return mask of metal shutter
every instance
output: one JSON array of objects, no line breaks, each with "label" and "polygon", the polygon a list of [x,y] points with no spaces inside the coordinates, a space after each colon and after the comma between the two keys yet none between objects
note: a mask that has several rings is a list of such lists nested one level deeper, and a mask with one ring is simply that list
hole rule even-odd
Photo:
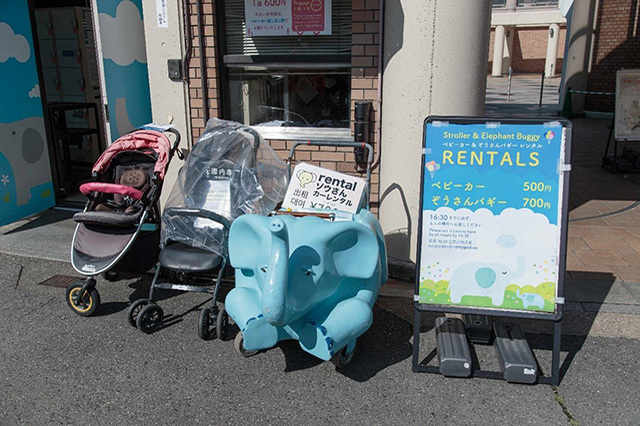
[{"label": "metal shutter", "polygon": [[332,0],[332,34],[315,36],[277,36],[247,37],[245,28],[244,15],[244,0],[224,0],[224,22],[226,41],[226,55],[285,55],[293,61],[297,55],[351,55],[351,0]]}]

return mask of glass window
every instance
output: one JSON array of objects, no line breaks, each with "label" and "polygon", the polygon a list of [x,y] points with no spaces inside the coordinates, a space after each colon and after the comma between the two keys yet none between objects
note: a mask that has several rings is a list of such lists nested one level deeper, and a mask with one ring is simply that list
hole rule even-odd
[{"label": "glass window", "polygon": [[224,18],[225,50],[224,59],[226,79],[226,93],[227,111],[230,119],[254,126],[348,129],[350,116],[351,44],[351,0],[331,0],[332,24],[331,35],[250,36],[246,30],[243,0],[225,0],[224,5]]},{"label": "glass window", "polygon": [[252,125],[279,127],[316,127],[349,128],[350,100],[350,70],[328,69],[315,70],[309,69],[302,70],[267,68],[260,70],[249,70],[241,68],[232,68],[229,72],[230,119]]}]

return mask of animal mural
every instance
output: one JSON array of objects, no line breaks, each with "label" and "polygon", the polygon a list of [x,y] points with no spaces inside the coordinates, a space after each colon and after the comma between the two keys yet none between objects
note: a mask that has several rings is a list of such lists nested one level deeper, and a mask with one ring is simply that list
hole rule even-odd
[{"label": "animal mural", "polygon": [[373,320],[372,308],[381,286],[387,279],[387,258],[382,231],[375,217],[367,210],[362,210],[350,221],[333,222],[314,217],[295,218],[284,214],[272,218],[255,215],[243,215],[232,224],[229,240],[230,261],[236,270],[236,286],[228,295],[225,302],[227,311],[241,329],[244,349],[248,351],[270,348],[283,339],[298,339],[302,349],[325,361],[341,353],[353,354],[357,338],[369,328]]},{"label": "animal mural", "polygon": [[453,273],[449,283],[449,291],[451,302],[456,303],[460,303],[463,296],[486,296],[491,298],[491,301],[494,306],[499,306],[503,304],[506,289],[508,285],[525,274],[526,270],[526,259],[522,256],[518,256],[517,261],[517,267],[512,270],[506,265],[499,263],[471,262],[459,266]]},{"label": "animal mural", "polygon": [[107,102],[115,112],[111,115],[109,130],[113,140],[125,133],[152,120],[150,94],[141,0],[102,0],[97,2],[105,81]]},{"label": "animal mural", "polygon": [[33,44],[33,40],[27,0],[0,2],[0,80],[11,83],[3,85],[0,107],[0,226],[44,210],[54,205],[53,186],[44,126],[43,115]]},{"label": "animal mural", "polygon": [[540,310],[544,309],[544,299],[541,295],[534,293],[521,293],[519,288],[516,292],[516,296],[522,300],[524,309],[528,309],[531,306],[539,308]]}]

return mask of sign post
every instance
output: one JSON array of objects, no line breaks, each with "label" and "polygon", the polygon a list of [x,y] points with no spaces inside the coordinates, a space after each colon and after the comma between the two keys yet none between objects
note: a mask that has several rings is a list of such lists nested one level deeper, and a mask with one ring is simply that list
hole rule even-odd
[{"label": "sign post", "polygon": [[[559,360],[567,229],[571,125],[567,121],[440,117],[430,117],[425,120],[421,180],[421,207],[419,223],[415,294],[414,352],[413,371],[430,371],[429,367],[419,364],[419,338],[421,312],[426,311],[519,318],[554,320],[554,341],[551,383],[559,382]],[[475,376],[492,377],[491,372],[476,371]]]}]

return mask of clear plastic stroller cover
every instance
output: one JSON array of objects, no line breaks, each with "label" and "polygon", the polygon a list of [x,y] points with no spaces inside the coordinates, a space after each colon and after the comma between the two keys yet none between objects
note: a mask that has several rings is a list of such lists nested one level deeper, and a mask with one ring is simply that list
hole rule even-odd
[{"label": "clear plastic stroller cover", "polygon": [[258,133],[236,122],[214,119],[210,119],[203,133],[191,151],[169,196],[162,218],[162,247],[170,241],[179,242],[223,255],[227,253],[227,236],[221,224],[205,217],[188,215],[180,212],[180,208],[203,210],[217,213],[232,222],[238,216],[249,213],[268,214],[283,200],[288,183],[286,165]]}]

